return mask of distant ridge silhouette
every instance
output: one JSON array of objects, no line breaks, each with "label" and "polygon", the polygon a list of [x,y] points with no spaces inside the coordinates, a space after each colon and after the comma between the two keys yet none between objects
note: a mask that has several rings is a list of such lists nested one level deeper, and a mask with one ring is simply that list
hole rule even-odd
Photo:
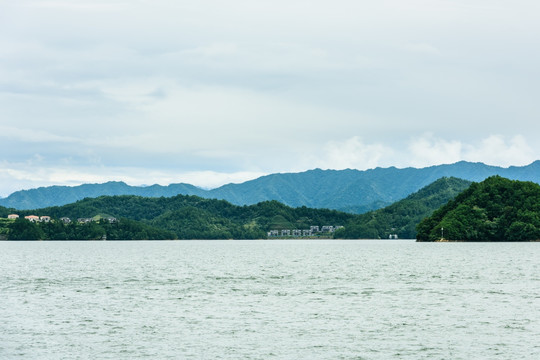
[{"label": "distant ridge silhouette", "polygon": [[180,194],[227,200],[235,205],[248,205],[268,200],[276,200],[292,207],[305,206],[315,208],[327,208],[356,213],[362,213],[383,207],[406,197],[442,177],[455,177],[471,181],[479,182],[493,175],[498,175],[511,179],[540,183],[540,161],[536,161],[526,166],[513,166],[506,168],[478,163],[461,161],[453,164],[439,165],[422,168],[377,168],[363,171],[350,169],[342,170],[326,170],[316,169],[298,173],[282,173],[272,174],[239,184],[228,184],[212,190],[207,190],[188,184],[181,183],[164,186],[159,185],[145,186],[131,186],[121,182],[109,182],[101,184],[85,184],[77,186],[54,186],[18,191],[0,200],[0,206],[22,210],[64,205],[89,197],[97,197],[103,195],[135,195],[149,197],[168,197]]}]

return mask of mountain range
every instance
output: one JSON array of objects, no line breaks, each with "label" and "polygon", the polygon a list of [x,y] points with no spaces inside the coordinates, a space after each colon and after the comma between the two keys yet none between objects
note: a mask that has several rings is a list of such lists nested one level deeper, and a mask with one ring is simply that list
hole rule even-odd
[{"label": "mountain range", "polygon": [[[165,239],[265,239],[271,230],[273,236],[299,236],[298,231],[302,231],[302,236],[332,236],[328,227],[338,228],[333,237],[359,239],[365,238],[382,239],[397,236],[401,238],[414,238],[416,234],[416,225],[424,218],[469,187],[471,183],[465,180],[444,177],[390,206],[358,215],[333,210],[302,207],[292,208],[275,201],[267,201],[247,206],[237,206],[223,200],[205,199],[196,196],[180,195],[159,198],[130,195],[104,196],[84,199],[67,205],[38,209],[18,211],[20,220],[5,219],[11,211],[0,206],[0,238],[15,240],[91,240],[106,239],[110,240]],[[25,215],[51,216],[52,221],[34,223],[22,219]],[[328,231],[303,234],[314,226]],[[67,217],[76,221],[66,221]]]},{"label": "mountain range", "polygon": [[278,173],[265,176],[239,184],[228,184],[215,189],[207,190],[188,184],[181,183],[168,185],[131,186],[121,182],[109,182],[101,184],[85,184],[77,186],[54,186],[18,191],[0,200],[0,206],[17,209],[34,209],[67,204],[86,198],[92,198],[104,195],[135,195],[147,197],[171,197],[179,194],[226,200],[234,205],[250,205],[269,200],[275,200],[292,207],[328,208],[358,214],[381,208],[404,198],[442,177],[454,177],[477,182],[497,174],[510,179],[540,183],[540,161],[536,161],[526,166],[506,168],[462,161],[453,164],[441,165],[422,168],[377,168],[363,171],[350,169],[342,170],[326,170],[316,169],[298,173]]}]

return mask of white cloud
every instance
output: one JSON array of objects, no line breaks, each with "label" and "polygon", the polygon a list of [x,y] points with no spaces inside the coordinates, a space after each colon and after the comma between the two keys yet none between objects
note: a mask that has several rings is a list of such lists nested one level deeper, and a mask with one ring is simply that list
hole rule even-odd
[{"label": "white cloud", "polygon": [[356,136],[340,141],[330,141],[325,144],[316,155],[311,155],[304,158],[302,162],[304,166],[302,171],[316,166],[327,169],[344,169],[349,168],[362,170],[371,168],[392,166],[403,167],[423,167],[442,164],[450,164],[463,160],[473,162],[481,162],[491,165],[506,167],[527,165],[536,160],[533,150],[524,136],[518,135],[511,137],[505,137],[501,135],[491,135],[478,141],[468,141],[445,139],[430,133],[426,133],[420,137],[411,139],[406,145],[390,142],[365,142],[360,137]]},{"label": "white cloud", "polygon": [[411,141],[409,147],[410,159],[410,165],[417,167],[423,167],[433,165],[454,163],[461,160],[476,162],[483,162],[487,164],[506,167],[511,165],[520,166],[529,164],[538,159],[534,157],[534,152],[523,135],[518,135],[508,138],[501,135],[491,135],[486,138],[471,143],[467,143],[459,140],[447,140],[438,138],[431,134],[427,134],[420,138]]},{"label": "white cloud", "polygon": [[410,156],[410,165],[416,167],[423,167],[438,164],[447,164],[454,163],[461,160],[463,144],[459,141],[454,140],[452,141],[436,138],[431,134],[427,134],[420,138],[412,140],[409,145],[408,150]]},{"label": "white cloud", "polygon": [[310,157],[306,163],[311,163],[318,167],[325,169],[358,169],[362,170],[374,168],[388,162],[392,158],[395,153],[394,149],[387,145],[379,143],[367,144],[362,141],[357,135],[344,141],[331,141],[326,143],[323,147],[321,157],[317,158]]},{"label": "white cloud", "polygon": [[47,166],[37,157],[34,161],[30,161],[23,163],[17,163],[4,161],[0,163],[0,197],[4,197],[15,191],[43,186],[62,185],[73,186],[88,183],[103,183],[109,181],[123,181],[131,185],[150,185],[155,184],[168,185],[174,183],[187,183],[208,189],[215,188],[228,183],[241,183],[267,174],[266,173],[245,171],[233,172],[201,171],[176,172],[172,170],[166,171],[147,169],[149,168],[89,166],[80,167],[68,166]]},{"label": "white cloud", "polygon": [[517,135],[508,139],[501,135],[492,135],[487,138],[483,139],[479,144],[466,146],[463,156],[464,160],[494,164],[501,166],[515,166],[526,165],[538,159],[536,158],[533,150],[523,135]]}]

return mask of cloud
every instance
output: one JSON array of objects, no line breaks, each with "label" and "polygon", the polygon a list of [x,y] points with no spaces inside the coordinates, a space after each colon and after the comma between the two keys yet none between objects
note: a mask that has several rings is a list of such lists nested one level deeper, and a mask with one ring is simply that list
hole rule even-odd
[{"label": "cloud", "polygon": [[146,168],[126,167],[82,166],[83,167],[69,165],[65,166],[60,165],[52,166],[43,163],[42,159],[37,158],[32,161],[21,163],[2,161],[0,165],[0,197],[5,197],[15,191],[43,186],[61,185],[74,186],[86,183],[103,183],[109,181],[123,181],[131,185],[150,185],[155,184],[168,185],[174,183],[187,183],[208,189],[215,188],[228,183],[241,183],[267,174],[266,173],[245,171],[233,172],[201,171],[175,172],[174,170],[164,171]]},{"label": "cloud", "polygon": [[[501,135],[491,135],[478,141],[467,141],[446,139],[427,133],[419,137],[409,140],[407,145],[390,142],[365,142],[360,137],[356,136],[340,141],[328,141],[317,155],[307,157],[303,163],[327,169],[344,169],[348,168],[361,170],[379,167],[395,166],[400,167],[423,167],[442,164],[450,164],[460,161],[481,162],[492,165],[505,167],[510,166],[522,166],[527,165],[536,160],[533,150],[523,135],[518,135],[511,137],[505,137]],[[310,169],[307,165],[304,169]]]},{"label": "cloud", "polygon": [[320,158],[315,158],[311,157],[306,163],[311,163],[315,166],[325,169],[358,169],[362,170],[367,169],[374,168],[383,164],[393,157],[395,150],[391,147],[387,145],[379,143],[367,144],[362,141],[357,135],[344,141],[331,141],[326,143],[322,150],[322,154]]},{"label": "cloud", "polygon": [[420,138],[412,140],[408,146],[408,150],[411,157],[410,160],[412,166],[417,167],[423,167],[438,164],[447,164],[454,163],[461,160],[463,144],[460,141],[454,140],[449,141],[444,139],[436,138],[432,134],[427,134]]},{"label": "cloud", "polygon": [[[13,188],[12,181],[23,185],[23,175],[34,178],[27,162],[55,174],[59,181],[97,180],[92,174],[114,175],[119,179],[148,179],[142,168],[164,181],[193,173],[193,182],[245,173],[263,173],[304,170],[315,167],[363,169],[378,166],[421,166],[467,160],[503,165],[524,164],[540,157],[540,121],[538,64],[540,60],[538,4],[537,0],[484,2],[433,0],[329,1],[161,0],[150,1],[103,0],[24,0],[3,2],[0,17],[0,160],[14,164],[0,186]],[[25,184],[50,184],[47,174]]]},{"label": "cloud", "polygon": [[524,136],[518,135],[508,138],[501,135],[491,135],[480,142],[479,144],[466,146],[463,156],[463,159],[470,161],[483,162],[490,164],[496,164],[502,166],[515,166],[526,165],[538,159],[535,155],[534,151],[528,143]]},{"label": "cloud", "polygon": [[534,157],[534,152],[523,135],[518,135],[508,138],[501,135],[491,135],[486,138],[471,143],[467,143],[459,140],[447,140],[435,137],[431,134],[426,134],[420,138],[411,141],[408,148],[411,158],[410,165],[417,167],[421,167],[439,164],[448,164],[457,162],[461,160],[476,162],[483,162],[487,164],[506,167],[511,165],[520,166],[529,164],[538,159]]}]

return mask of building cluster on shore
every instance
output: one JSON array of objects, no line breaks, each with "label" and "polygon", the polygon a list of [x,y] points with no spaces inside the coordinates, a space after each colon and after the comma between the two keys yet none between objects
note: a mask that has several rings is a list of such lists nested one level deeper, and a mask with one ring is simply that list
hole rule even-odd
[{"label": "building cluster on shore", "polygon": [[[49,216],[43,216],[30,215],[23,217],[27,220],[31,222],[49,222],[51,221],[51,217]],[[17,214],[9,214],[7,218],[13,220],[15,220],[19,218],[19,215]]]},{"label": "building cluster on shore", "polygon": [[268,237],[305,237],[318,236],[326,234],[330,234],[334,233],[338,229],[343,228],[343,226],[333,226],[327,225],[322,227],[316,226],[311,226],[310,229],[294,229],[292,230],[288,229],[272,230],[267,233]]},{"label": "building cluster on shore", "polygon": [[[80,224],[84,224],[89,223],[94,221],[105,220],[109,222],[109,223],[113,223],[117,222],[117,219],[113,217],[108,217],[104,218],[98,217],[100,218],[78,218],[77,221]],[[43,216],[29,215],[24,217],[27,220],[34,223],[41,222],[51,222],[51,216]],[[70,218],[66,217],[61,217],[59,220],[65,224],[68,224],[72,222]],[[9,214],[7,218],[13,220],[19,219],[19,214]]]}]

